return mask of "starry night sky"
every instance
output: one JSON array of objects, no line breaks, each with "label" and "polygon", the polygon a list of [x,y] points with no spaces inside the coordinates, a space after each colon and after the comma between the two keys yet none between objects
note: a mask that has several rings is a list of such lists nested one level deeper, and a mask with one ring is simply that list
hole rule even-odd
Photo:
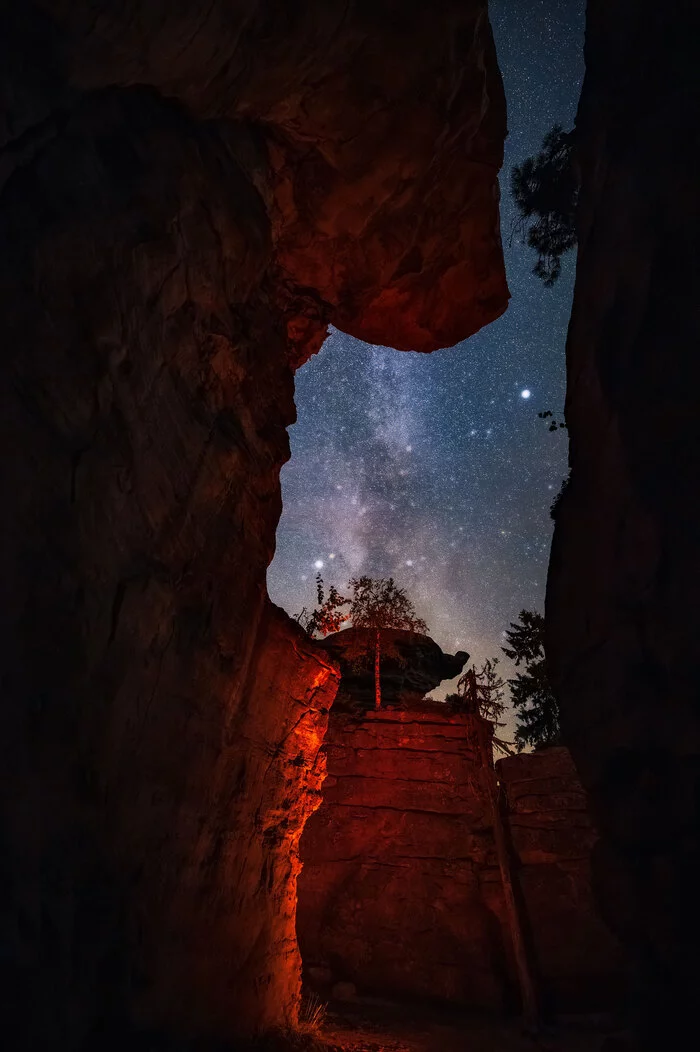
[{"label": "starry night sky", "polygon": [[560,418],[564,401],[565,371],[564,347],[573,286],[574,253],[565,257],[562,276],[551,290],[531,273],[535,253],[519,243],[508,244],[514,212],[508,188],[510,167],[538,150],[544,135],[554,123],[572,127],[583,74],[584,0],[490,0],[490,14],[507,97],[509,131],[501,180],[501,218],[508,280],[512,298],[504,316],[467,341],[429,356],[370,346],[333,329],[321,351],[296,376],[297,423],[291,430],[292,459],[282,472],[284,510],[278,530],[276,555],[267,575],[270,597],[292,614],[315,604],[314,577],[321,562],[325,581],[343,587],[351,575],[392,576],[407,589],[434,639],[447,651],[466,649],[477,663],[496,654],[511,671],[500,650],[504,631],[522,608],[542,610],[552,526],[549,509],[567,470],[567,432],[550,433],[537,412],[551,408]]}]

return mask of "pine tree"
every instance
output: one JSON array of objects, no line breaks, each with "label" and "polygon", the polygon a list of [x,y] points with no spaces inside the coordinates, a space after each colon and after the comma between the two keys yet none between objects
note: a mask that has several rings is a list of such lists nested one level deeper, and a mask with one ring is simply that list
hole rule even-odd
[{"label": "pine tree", "polygon": [[[506,684],[498,672],[498,658],[487,659],[481,668],[477,669],[476,665],[471,666],[459,679],[456,692],[446,696],[445,701],[453,711],[477,713],[498,728],[505,726],[501,719],[506,708],[504,699]],[[512,744],[493,735],[493,748],[504,754],[512,754]]]},{"label": "pine tree", "polygon": [[511,691],[512,704],[517,711],[516,745],[520,751],[527,745],[538,748],[556,744],[560,736],[559,709],[557,701],[550,687],[544,651],[544,617],[536,612],[521,610],[518,623],[512,623],[506,634],[509,646],[501,649],[517,666],[524,665],[524,671],[516,674],[515,678],[508,681]]},{"label": "pine tree", "polygon": [[542,279],[546,286],[552,286],[561,273],[561,256],[576,245],[575,216],[578,192],[574,161],[574,138],[572,132],[566,132],[556,124],[544,138],[541,151],[535,157],[529,157],[511,170],[511,192],[520,216],[513,233],[527,230],[526,243],[539,254],[532,272]]}]

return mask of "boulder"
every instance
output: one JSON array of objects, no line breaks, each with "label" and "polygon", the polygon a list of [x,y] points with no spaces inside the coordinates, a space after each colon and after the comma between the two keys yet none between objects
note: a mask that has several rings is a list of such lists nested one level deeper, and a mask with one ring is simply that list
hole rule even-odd
[{"label": "boulder", "polygon": [[[381,644],[380,677],[383,707],[404,707],[419,703],[444,680],[453,678],[461,672],[469,657],[468,653],[447,654],[428,636],[401,630],[386,630],[381,631]],[[324,638],[318,645],[338,662],[341,672],[341,683],[336,700],[336,709],[373,709],[375,702],[374,669],[374,634],[364,629],[349,628]]]}]

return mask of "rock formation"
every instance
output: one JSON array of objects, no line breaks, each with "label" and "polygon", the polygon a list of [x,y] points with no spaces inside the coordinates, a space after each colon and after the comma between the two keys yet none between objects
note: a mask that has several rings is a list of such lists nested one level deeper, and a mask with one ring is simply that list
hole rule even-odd
[{"label": "rock formation", "polygon": [[[387,652],[382,656],[380,673],[383,707],[408,706],[420,702],[444,680],[453,678],[461,672],[469,656],[464,651],[453,655],[446,654],[430,637],[406,631],[393,629],[381,631]],[[318,644],[339,664],[341,675],[340,684],[335,703],[336,710],[347,708],[369,709],[374,706],[374,673],[372,656],[372,642],[367,630],[350,628],[329,636]],[[371,656],[366,665],[362,660],[364,652]]]},{"label": "rock formation", "polygon": [[577,278],[567,349],[568,368],[567,419],[571,443],[571,481],[558,510],[547,596],[547,655],[561,707],[564,734],[592,800],[601,836],[593,861],[602,913],[630,950],[636,976],[631,1009],[644,1048],[681,1047],[697,1026],[695,1001],[699,984],[700,900],[700,708],[695,657],[700,629],[697,499],[700,436],[698,426],[700,320],[698,298],[700,84],[696,48],[700,33],[700,8],[684,1],[627,0],[614,4],[590,0],[586,40],[586,75],[577,123],[577,147],[581,176]]},{"label": "rock formation", "polygon": [[448,713],[443,703],[427,703],[422,710],[366,712],[362,719],[337,712],[331,720],[326,745],[328,773],[323,790],[323,803],[305,830],[302,843],[303,869],[299,887],[298,931],[304,964],[331,967],[334,980],[350,980],[364,993],[443,1000],[472,1007],[503,1008],[503,975],[506,971],[497,915],[485,905],[480,890],[480,873],[488,863],[497,866],[489,825],[488,807],[470,715]]},{"label": "rock formation", "polygon": [[[581,1014],[619,1009],[625,995],[626,967],[620,946],[601,920],[591,885],[591,854],[599,837],[591,819],[587,798],[567,748],[552,747],[529,754],[523,753],[498,760],[495,767],[502,790],[502,806],[511,845],[517,879],[543,1013],[556,1011]],[[486,901],[498,903],[498,874],[491,873],[491,880],[481,879]]]},{"label": "rock formation", "polygon": [[295,845],[320,777],[316,754],[338,675],[332,662],[268,603],[264,584],[280,510],[279,470],[290,453],[285,428],[294,420],[293,369],[321,345],[328,321],[376,343],[427,350],[464,338],[505,310],[507,298],[499,238],[497,177],[505,128],[504,102],[484,0],[404,5],[398,21],[389,2],[360,6],[325,0],[300,5],[210,0],[124,4],[121,0],[4,2],[0,38],[0,314],[2,318],[2,658],[3,674],[1,887],[3,1034],[16,1052],[123,1046],[132,1027],[221,1039],[295,1019],[299,964],[292,931]]},{"label": "rock formation", "polygon": [[[518,1004],[518,984],[483,767],[480,762],[475,716],[450,713],[443,704],[425,702],[408,710],[384,710],[354,716],[333,710],[325,747],[328,771],[321,806],[308,823],[301,840],[303,868],[299,883],[298,932],[306,971],[311,983],[326,978],[320,992],[326,997],[335,982],[352,982],[362,994],[439,1000],[482,1010],[512,1009]],[[513,872],[524,932],[529,942],[536,988],[544,1011],[581,1013],[618,1008],[622,994],[624,969],[619,946],[596,913],[590,881],[590,856],[596,837],[583,792],[567,749],[555,748],[507,758],[496,764],[503,795],[503,821],[513,858]]]}]

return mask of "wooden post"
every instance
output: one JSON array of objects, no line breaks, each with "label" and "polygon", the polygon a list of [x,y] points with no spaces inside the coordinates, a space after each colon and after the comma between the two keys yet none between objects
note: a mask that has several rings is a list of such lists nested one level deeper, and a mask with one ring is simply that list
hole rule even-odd
[{"label": "wooden post", "polygon": [[381,706],[380,664],[380,632],[377,628],[376,634],[375,647],[375,710],[379,710]]},{"label": "wooden post", "polygon": [[509,849],[499,806],[498,787],[487,726],[488,722],[479,713],[476,679],[474,675],[469,682],[473,713],[477,723],[477,733],[481,763],[484,770],[502,886],[522,1002],[523,1023],[526,1030],[533,1032],[538,1029],[538,1010],[536,992],[516,897],[514,892]]}]

